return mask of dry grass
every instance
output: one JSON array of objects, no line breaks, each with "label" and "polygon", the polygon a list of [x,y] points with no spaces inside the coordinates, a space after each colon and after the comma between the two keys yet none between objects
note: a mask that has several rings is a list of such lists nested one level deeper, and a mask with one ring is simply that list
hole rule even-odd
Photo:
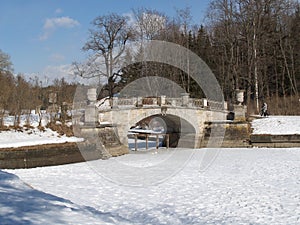
[{"label": "dry grass", "polygon": [[67,137],[74,136],[73,130],[71,125],[69,128],[69,126],[62,124],[58,124],[54,122],[50,122],[52,123],[49,123],[46,127],[51,129],[55,131],[61,135],[66,135]]},{"label": "dry grass", "polygon": [[[270,115],[300,115],[300,100],[298,97],[294,96],[290,96],[288,97],[276,97],[268,98],[264,101],[268,104],[268,111]],[[248,113],[249,115],[254,114],[256,113],[255,106],[254,102],[251,102],[248,106]],[[261,101],[260,104],[260,108],[262,104],[262,102]]]}]

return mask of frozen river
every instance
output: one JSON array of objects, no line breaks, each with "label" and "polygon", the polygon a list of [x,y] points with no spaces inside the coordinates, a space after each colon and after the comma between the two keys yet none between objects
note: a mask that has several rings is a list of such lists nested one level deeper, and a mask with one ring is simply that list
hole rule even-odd
[{"label": "frozen river", "polygon": [[[218,156],[205,171],[199,171],[202,157],[207,149],[174,151],[168,150],[152,151],[126,155],[113,159],[50,167],[28,169],[0,171],[0,221],[4,224],[300,224],[300,148],[280,149],[220,149]],[[173,170],[170,174],[165,170]]]}]

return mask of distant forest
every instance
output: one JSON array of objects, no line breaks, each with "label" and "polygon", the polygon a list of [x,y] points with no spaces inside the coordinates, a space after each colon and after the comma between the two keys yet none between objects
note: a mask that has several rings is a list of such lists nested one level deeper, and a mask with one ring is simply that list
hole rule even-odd
[{"label": "distant forest", "polygon": [[[21,75],[14,76],[12,73],[5,71],[0,71],[0,82],[1,86],[0,91],[0,125],[1,127],[3,115],[8,114],[18,116],[22,114],[29,114],[33,110],[37,111],[46,109],[54,103],[57,105],[57,108],[61,108],[65,105],[69,104],[73,102],[73,97],[76,90],[77,85],[68,83],[63,79],[59,80],[55,80],[51,86],[43,87],[37,78],[28,81]],[[50,97],[53,92],[56,96],[55,102],[51,103]]]},{"label": "distant forest", "polygon": [[[175,17],[168,17],[161,11],[142,8],[134,10],[136,24],[128,23],[128,18],[114,14],[102,15],[98,17],[92,22],[93,28],[83,50],[102,58],[106,64],[106,73],[102,73],[88,58],[86,63],[73,63],[75,74],[84,77],[105,77],[107,82],[98,97],[111,96],[118,92],[129,83],[143,76],[163,76],[175,82],[183,88],[193,97],[204,97],[201,90],[192,78],[179,69],[153,62],[146,62],[135,64],[125,67],[120,66],[120,58],[112,57],[117,48],[123,60],[131,61],[134,56],[125,51],[123,47],[132,41],[149,40],[161,40],[176,43],[189,49],[199,56],[212,70],[220,84],[226,101],[235,103],[235,95],[236,89],[245,89],[245,103],[248,107],[249,113],[257,113],[258,109],[263,102],[269,103],[270,114],[299,114],[300,110],[299,92],[300,84],[300,6],[298,1],[286,0],[211,0],[204,24],[194,24],[189,7],[177,10]],[[47,107],[46,95],[50,91],[58,92],[58,99],[62,102],[72,102],[72,97],[76,89],[76,84],[69,84],[63,80],[56,80],[51,87],[41,87],[37,78],[27,81],[21,75],[13,76],[9,57],[6,53],[0,52],[0,108],[15,112],[23,108],[31,108],[37,106]],[[95,68],[91,69],[93,64]]]}]

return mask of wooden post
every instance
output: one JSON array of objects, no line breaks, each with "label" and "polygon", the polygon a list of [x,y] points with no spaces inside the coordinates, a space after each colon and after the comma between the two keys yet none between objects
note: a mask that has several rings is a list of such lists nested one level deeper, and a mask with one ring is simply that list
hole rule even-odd
[{"label": "wooden post", "polygon": [[166,134],[167,140],[167,150],[169,147],[169,134]]},{"label": "wooden post", "polygon": [[146,150],[148,150],[148,134],[146,134]]},{"label": "wooden post", "polygon": [[135,134],[135,151],[137,151],[137,135],[139,134]]}]

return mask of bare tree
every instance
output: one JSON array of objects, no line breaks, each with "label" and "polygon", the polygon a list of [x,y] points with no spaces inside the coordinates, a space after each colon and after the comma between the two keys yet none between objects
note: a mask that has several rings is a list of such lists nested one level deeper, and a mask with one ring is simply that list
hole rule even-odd
[{"label": "bare tree", "polygon": [[7,54],[1,51],[1,48],[0,51],[0,71],[10,71],[11,73],[12,69],[12,64],[10,60],[10,56]]},{"label": "bare tree", "polygon": [[117,71],[120,69],[121,59],[124,52],[126,43],[133,38],[133,34],[131,29],[127,22],[129,18],[125,16],[121,16],[117,14],[114,13],[106,15],[97,17],[92,23],[95,29],[91,29],[88,41],[86,43],[83,48],[84,51],[88,51],[93,54],[87,59],[87,62],[82,64],[78,63],[74,63],[76,74],[80,76],[85,78],[89,78],[98,77],[100,85],[103,82],[108,82],[109,90],[109,95],[112,96],[113,94],[113,84],[109,84],[115,79],[113,77],[118,75]]},{"label": "bare tree", "polygon": [[4,115],[6,110],[8,110],[10,101],[9,100],[12,93],[13,88],[14,84],[14,79],[12,73],[12,64],[10,60],[10,56],[0,50],[0,82],[1,86],[0,91],[0,126],[3,126],[4,122]]},{"label": "bare tree", "polygon": [[[190,27],[192,19],[191,13],[189,7],[185,7],[187,8],[177,10],[177,18],[178,22],[181,26],[181,28],[183,35],[184,38],[183,39],[182,45],[187,48],[189,48],[191,43],[189,41],[190,39],[188,34],[191,28]],[[187,70],[187,79],[186,90],[189,94],[190,90],[190,86],[191,80],[189,71],[190,67],[189,57],[186,57]]]},{"label": "bare tree", "polygon": [[239,72],[240,62],[238,59],[240,52],[241,37],[238,31],[238,22],[237,18],[235,18],[237,10],[236,5],[234,2],[236,0],[213,0],[210,5],[208,18],[210,19],[210,35],[211,43],[214,49],[213,53],[215,56],[215,60],[218,65],[217,69],[219,74],[221,84],[227,97],[232,98],[234,93],[235,89],[239,88],[241,82],[238,75]]},{"label": "bare tree", "polygon": [[210,27],[212,44],[217,47],[214,53],[217,64],[216,68],[222,86],[225,92],[229,93],[237,88],[244,88],[246,91],[247,105],[250,105],[250,100],[254,100],[254,108],[257,113],[259,110],[259,101],[268,98],[275,92],[278,97],[280,91],[283,96],[289,95],[293,95],[297,96],[297,81],[295,67],[295,53],[296,48],[292,41],[295,39],[292,36],[292,19],[295,14],[296,8],[293,0],[212,0],[209,10],[210,20],[209,29]]},{"label": "bare tree", "polygon": [[144,8],[140,8],[138,9],[133,11],[135,18],[136,21],[134,25],[135,32],[136,32],[138,37],[141,41],[144,40],[150,40],[159,39],[166,28],[167,18],[164,14],[156,10],[148,9]]}]

